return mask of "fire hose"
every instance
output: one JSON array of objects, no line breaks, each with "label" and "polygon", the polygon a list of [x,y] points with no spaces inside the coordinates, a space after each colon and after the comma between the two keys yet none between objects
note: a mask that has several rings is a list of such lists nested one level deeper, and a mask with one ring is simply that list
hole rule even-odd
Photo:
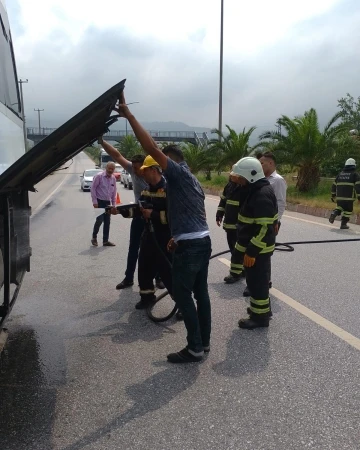
[{"label": "fire hose", "polygon": [[[323,240],[301,241],[297,241],[282,243],[279,242],[275,243],[275,251],[292,252],[296,249],[292,246],[297,245],[318,244],[348,242],[359,242],[360,238],[355,238],[353,239],[343,239]],[[154,322],[164,322],[170,319],[175,315],[178,310],[176,304],[172,306],[171,311],[167,314],[159,317],[154,313],[154,309],[155,305],[168,295],[168,291],[163,291],[156,299],[146,310],[148,317]],[[150,226],[150,231],[158,248],[164,256],[171,267],[171,263],[166,256],[164,252],[160,247],[156,239],[155,234]],[[225,250],[212,255],[211,254],[210,260],[216,258],[225,254],[230,253],[230,250]]]}]

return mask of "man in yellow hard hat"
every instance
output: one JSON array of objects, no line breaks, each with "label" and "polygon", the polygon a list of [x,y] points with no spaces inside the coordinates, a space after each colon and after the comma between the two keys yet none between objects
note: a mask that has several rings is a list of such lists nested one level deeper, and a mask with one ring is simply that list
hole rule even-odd
[{"label": "man in yellow hard hat", "polygon": [[159,275],[170,295],[172,295],[172,282],[171,255],[166,248],[171,236],[167,215],[166,181],[162,174],[162,170],[158,164],[151,156],[147,156],[144,161],[140,169],[142,175],[149,187],[141,192],[138,204],[126,212],[127,217],[134,217],[140,214],[145,222],[144,231],[141,240],[138,264],[138,278],[139,282],[141,299],[135,306],[136,309],[143,309],[148,307],[155,299],[155,289],[153,281],[156,275]]}]

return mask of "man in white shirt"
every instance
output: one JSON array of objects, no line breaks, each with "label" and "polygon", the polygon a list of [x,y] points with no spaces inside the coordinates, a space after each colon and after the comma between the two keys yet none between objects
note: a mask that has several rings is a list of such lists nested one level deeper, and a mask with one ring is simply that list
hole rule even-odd
[{"label": "man in white shirt", "polygon": [[277,200],[278,206],[279,228],[281,219],[286,207],[286,196],[287,186],[286,182],[282,176],[277,173],[276,168],[276,160],[274,155],[270,152],[266,152],[257,156],[262,165],[263,170],[266,177],[270,183],[274,191]]},{"label": "man in white shirt", "polygon": [[[276,168],[276,159],[273,153],[269,152],[257,154],[257,157],[261,163],[265,177],[266,177],[273,189],[277,200],[278,206],[278,222],[276,226],[276,235],[280,229],[281,223],[281,219],[286,207],[286,196],[287,186],[286,182],[282,176],[277,173]],[[249,291],[248,287],[246,287],[243,294],[244,297],[248,297],[252,294]],[[270,282],[270,288],[271,286],[271,280]]]}]

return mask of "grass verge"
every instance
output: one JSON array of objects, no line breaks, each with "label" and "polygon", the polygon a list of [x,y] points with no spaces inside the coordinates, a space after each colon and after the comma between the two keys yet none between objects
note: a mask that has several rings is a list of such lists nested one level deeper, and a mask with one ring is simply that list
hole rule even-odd
[{"label": "grass verge", "polygon": [[[317,188],[311,192],[305,193],[299,193],[296,188],[296,180],[293,180],[292,174],[285,177],[288,185],[287,194],[287,202],[295,204],[300,204],[315,207],[328,209],[332,209],[336,206],[331,200],[331,190],[332,180],[321,180]],[[222,175],[213,175],[211,180],[206,180],[205,175],[200,174],[198,178],[202,186],[205,188],[216,190],[220,193],[228,181],[228,176]],[[355,200],[354,207],[354,214],[360,214],[360,204]]]}]

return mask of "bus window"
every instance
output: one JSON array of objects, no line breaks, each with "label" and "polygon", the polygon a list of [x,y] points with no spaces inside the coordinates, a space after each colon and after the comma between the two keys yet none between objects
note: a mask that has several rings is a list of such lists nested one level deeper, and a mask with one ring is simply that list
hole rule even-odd
[{"label": "bus window", "polygon": [[0,101],[9,108],[19,115],[21,112],[21,108],[15,63],[11,37],[6,15],[1,13],[1,3],[0,6],[0,23],[1,27],[0,34],[0,66],[5,69],[0,71]]}]

